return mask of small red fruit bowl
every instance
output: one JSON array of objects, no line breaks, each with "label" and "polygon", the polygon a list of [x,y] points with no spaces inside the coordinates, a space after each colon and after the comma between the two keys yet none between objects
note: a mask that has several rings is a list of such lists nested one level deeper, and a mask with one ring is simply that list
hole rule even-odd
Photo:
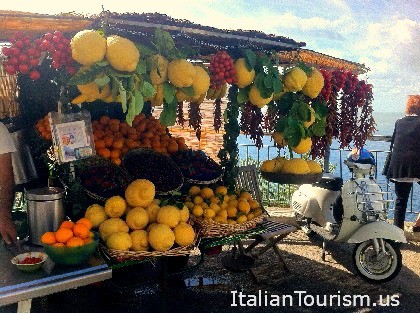
[{"label": "small red fruit bowl", "polygon": [[25,272],[33,272],[41,268],[43,264],[47,259],[48,258],[47,254],[46,254],[42,252],[28,252],[30,253],[25,253],[18,255],[13,258],[12,257],[11,263],[15,265],[20,271]]}]

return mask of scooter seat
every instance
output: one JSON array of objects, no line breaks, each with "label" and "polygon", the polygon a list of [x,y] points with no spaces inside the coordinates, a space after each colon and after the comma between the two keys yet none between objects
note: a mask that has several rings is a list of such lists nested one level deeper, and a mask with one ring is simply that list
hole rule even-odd
[{"label": "scooter seat", "polygon": [[328,173],[323,173],[321,180],[317,182],[312,184],[314,186],[334,191],[340,191],[343,184],[343,180],[341,177]]}]

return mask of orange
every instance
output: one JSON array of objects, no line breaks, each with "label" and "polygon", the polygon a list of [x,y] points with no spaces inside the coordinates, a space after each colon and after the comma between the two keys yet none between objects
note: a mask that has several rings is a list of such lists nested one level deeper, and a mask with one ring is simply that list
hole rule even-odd
[{"label": "orange", "polygon": [[114,133],[114,139],[119,140],[124,139],[124,135],[119,131],[115,132]]},{"label": "orange", "polygon": [[131,149],[135,149],[140,147],[140,143],[137,141],[133,141],[128,143],[128,147]]},{"label": "orange", "polygon": [[138,124],[136,128],[137,132],[141,133],[145,132],[146,128],[146,122],[142,121],[142,122]]},{"label": "orange", "polygon": [[95,139],[100,140],[104,138],[105,134],[103,130],[96,130],[95,132],[94,130],[94,135]]},{"label": "orange", "polygon": [[112,147],[115,149],[122,149],[122,148],[124,145],[124,140],[122,139],[117,139],[113,141]]},{"label": "orange", "polygon": [[66,244],[67,247],[74,247],[83,246],[85,243],[83,239],[82,238],[74,237],[70,239],[69,239],[67,243]]},{"label": "orange", "polygon": [[120,120],[116,119],[111,119],[110,118],[109,125],[113,125],[114,124],[115,125],[119,125],[120,124]]},{"label": "orange", "polygon": [[159,141],[152,141],[151,143],[151,147],[154,149],[159,148],[161,148],[161,145]]},{"label": "orange", "polygon": [[167,147],[168,152],[171,153],[176,153],[178,150],[178,145],[175,140],[172,140],[171,138],[169,145]]},{"label": "orange", "polygon": [[54,232],[45,232],[41,237],[41,242],[48,245],[52,245],[56,243],[56,237]]},{"label": "orange", "polygon": [[79,223],[86,225],[90,231],[91,227],[92,229],[92,224],[90,220],[86,218],[80,218],[76,223],[77,224],[81,224]]},{"label": "orange", "polygon": [[56,243],[51,246],[55,247],[63,247],[67,246],[63,243]]},{"label": "orange", "polygon": [[182,151],[187,150],[189,149],[187,145],[186,144],[182,144],[182,143],[178,145],[178,149]]},{"label": "orange", "polygon": [[59,228],[55,233],[56,238],[57,242],[63,243],[67,243],[68,240],[73,237],[73,232],[71,229],[67,228]]},{"label": "orange", "polygon": [[98,150],[98,154],[103,157],[105,158],[109,158],[111,153],[109,149],[105,148]]},{"label": "orange", "polygon": [[145,138],[147,138],[151,139],[154,135],[154,133],[153,132],[149,130],[150,131],[147,131],[144,135]]},{"label": "orange", "polygon": [[111,150],[110,154],[110,158],[112,159],[116,158],[120,158],[121,154],[121,150],[117,149],[112,149],[114,150]]},{"label": "orange", "polygon": [[178,137],[176,140],[178,144],[185,144],[185,139],[182,137]]},{"label": "orange", "polygon": [[108,127],[104,129],[105,136],[112,137],[113,137],[113,131],[108,128],[110,127]]},{"label": "orange", "polygon": [[53,140],[52,139],[52,134],[51,133],[47,133],[45,137],[44,138],[49,141]]},{"label": "orange", "polygon": [[87,238],[89,235],[89,227],[82,223],[78,223],[74,226],[73,231],[75,237],[83,238]]},{"label": "orange", "polygon": [[88,244],[94,241],[93,239],[88,237],[88,238],[83,239],[84,243],[84,244]]},{"label": "orange", "polygon": [[105,147],[109,148],[110,147],[113,145],[114,138],[110,136],[106,136],[105,138],[104,136],[104,140],[103,138],[105,145]]},{"label": "orange", "polygon": [[118,166],[121,165],[121,161],[122,162],[120,158],[112,158],[111,161]]},{"label": "orange", "polygon": [[96,141],[95,142],[95,149],[98,150],[105,148],[105,142],[102,140],[98,140]]},{"label": "orange", "polygon": [[46,127],[44,125],[40,124],[38,125],[37,123],[37,131],[38,129],[39,133],[42,133],[46,131]]},{"label": "orange", "polygon": [[134,140],[138,140],[140,136],[138,135],[140,134],[135,133],[131,133],[130,135],[129,133],[127,137],[130,139]]},{"label": "orange", "polygon": [[73,229],[73,228],[75,224],[75,223],[69,220],[65,220],[67,221],[62,222],[60,226],[60,228],[66,228]]},{"label": "orange", "polygon": [[119,124],[111,124],[109,125],[110,131],[111,129],[114,133],[115,132],[119,131],[120,127]]},{"label": "orange", "polygon": [[128,152],[129,148],[127,145],[124,145],[122,149],[121,150],[122,155],[124,155]]},{"label": "orange", "polygon": [[110,121],[110,118],[107,116],[102,116],[100,119],[100,123],[103,125],[108,125]]}]

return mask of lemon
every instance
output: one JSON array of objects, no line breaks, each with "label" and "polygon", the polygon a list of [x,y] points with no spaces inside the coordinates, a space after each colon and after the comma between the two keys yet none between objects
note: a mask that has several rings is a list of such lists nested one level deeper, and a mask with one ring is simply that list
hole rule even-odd
[{"label": "lemon", "polygon": [[260,216],[263,212],[261,208],[256,208],[258,209],[255,209],[253,213],[255,217],[256,217]]},{"label": "lemon", "polygon": [[97,62],[102,61],[106,53],[106,46],[107,42],[104,37],[94,30],[83,30],[79,32],[71,39],[70,44],[72,54],[72,58],[79,63],[83,65],[89,66]]},{"label": "lemon", "polygon": [[304,154],[310,151],[312,145],[312,141],[310,137],[306,137],[308,138],[301,139],[298,145],[297,146],[292,148],[292,152],[293,151],[299,154]]},{"label": "lemon", "polygon": [[135,230],[139,230],[143,229],[148,225],[149,221],[149,216],[145,208],[137,207],[135,208],[134,208],[127,214],[126,219],[126,223],[129,227],[130,229]]},{"label": "lemon", "polygon": [[221,216],[218,216],[218,215],[214,217],[213,220],[214,222],[222,224],[226,224],[227,223],[227,219]]},{"label": "lemon", "polygon": [[152,223],[156,222],[157,211],[160,209],[159,205],[153,203],[148,206],[147,206],[146,210],[149,217],[149,223]]},{"label": "lemon", "polygon": [[227,210],[223,209],[224,210],[219,210],[221,211],[217,212],[216,216],[221,217],[226,220],[228,216]]},{"label": "lemon", "polygon": [[193,227],[185,222],[181,222],[178,226],[175,227],[173,231],[175,236],[175,242],[180,246],[186,246],[191,245],[194,241],[195,237],[195,233]]},{"label": "lemon", "polygon": [[210,209],[204,209],[204,218],[212,219],[213,218],[216,216],[216,212],[213,210],[209,208]]},{"label": "lemon", "polygon": [[242,191],[240,194],[240,198],[244,198],[247,202],[248,201],[252,199],[252,197],[251,193],[250,193],[246,191]]},{"label": "lemon", "polygon": [[198,99],[199,97],[207,92],[210,86],[210,77],[206,70],[203,67],[199,66],[194,66],[195,70],[195,77],[194,75],[192,86],[194,90],[194,94],[193,99]]},{"label": "lemon", "polygon": [[94,204],[90,206],[89,206],[86,211],[84,216],[92,223],[92,227],[94,228],[99,227],[101,223],[105,221],[108,217],[105,211],[104,207],[98,204]]},{"label": "lemon", "polygon": [[308,75],[307,80],[305,84],[302,89],[302,93],[310,97],[311,98],[316,98],[321,91],[324,85],[324,78],[321,72],[315,68],[311,67],[311,73]]},{"label": "lemon", "polygon": [[201,197],[204,199],[210,199],[214,194],[212,189],[208,187],[206,187],[201,190]]},{"label": "lemon", "polygon": [[158,226],[158,223],[152,223],[148,225],[146,230],[148,231],[146,232],[150,232],[152,228],[153,229],[157,224]]},{"label": "lemon", "polygon": [[231,218],[236,217],[237,212],[237,208],[236,207],[232,207],[230,205],[227,209],[228,218],[229,217]]},{"label": "lemon", "polygon": [[261,165],[261,171],[266,172],[275,172],[276,164],[276,160],[274,159],[270,160],[265,160]]},{"label": "lemon", "polygon": [[200,196],[195,196],[193,200],[193,203],[196,204],[200,204],[204,202],[204,199]]},{"label": "lemon", "polygon": [[175,235],[174,233],[167,225],[163,224],[157,224],[150,230],[148,240],[149,238],[149,243],[153,249],[164,252],[165,251],[169,250],[173,245],[175,241]]},{"label": "lemon", "polygon": [[249,221],[253,219],[255,217],[253,213],[250,213],[246,215],[248,221]]},{"label": "lemon", "polygon": [[246,201],[239,201],[238,206],[238,211],[247,214],[250,212],[250,206],[248,202]]},{"label": "lemon", "polygon": [[284,88],[288,90],[289,91],[294,92],[302,90],[307,80],[307,76],[305,72],[300,68],[299,67],[295,67],[288,72],[287,72],[284,78]]},{"label": "lemon", "polygon": [[298,158],[293,158],[289,160],[286,160],[283,166],[282,171],[282,172],[286,173],[295,174],[307,174],[311,172],[307,163],[304,159]]},{"label": "lemon", "polygon": [[153,202],[155,195],[155,188],[154,184],[150,181],[146,179],[137,179],[130,184],[127,188],[125,192],[125,197],[129,205],[135,207],[142,207],[144,208],[148,206]]},{"label": "lemon", "polygon": [[196,73],[196,70],[193,64],[184,59],[177,59],[170,62],[168,66],[168,78],[171,83],[176,87],[180,88],[187,87],[191,86]]},{"label": "lemon", "polygon": [[284,137],[282,132],[274,132],[272,135],[272,137],[274,141],[278,146],[282,147],[287,146],[287,142]]},{"label": "lemon", "polygon": [[232,219],[228,219],[227,222],[229,224],[234,225],[238,223],[236,221]]},{"label": "lemon", "polygon": [[200,187],[196,186],[191,186],[193,187],[190,187],[189,191],[189,195],[194,196],[198,195],[198,193],[199,195],[201,191]]},{"label": "lemon", "polygon": [[106,52],[106,57],[111,66],[115,69],[121,71],[129,72],[133,72],[136,68],[140,57],[139,51],[135,45],[131,40],[116,35],[112,35],[114,36],[107,37],[106,42],[107,47]]},{"label": "lemon", "polygon": [[252,85],[252,86],[249,93],[249,100],[253,105],[259,107],[257,108],[261,108],[263,107],[270,102],[273,98],[273,94],[271,94],[271,96],[267,98],[263,98],[260,93],[260,92],[256,86],[254,85]]},{"label": "lemon", "polygon": [[143,230],[135,230],[130,233],[130,235],[132,242],[131,250],[134,251],[147,251],[149,246],[148,238],[148,234],[147,231]]},{"label": "lemon", "polygon": [[107,238],[110,234],[118,232],[124,232],[128,233],[129,232],[129,228],[126,223],[122,219],[118,218],[111,218],[106,220],[100,225],[99,229],[99,233],[101,237],[102,240],[106,241]]},{"label": "lemon", "polygon": [[180,221],[183,222],[187,222],[189,218],[190,212],[189,214],[189,210],[187,206],[184,206],[182,210],[180,210]]},{"label": "lemon", "polygon": [[236,220],[237,223],[240,224],[247,222],[248,220],[246,215],[240,215]]},{"label": "lemon", "polygon": [[197,217],[201,217],[204,213],[204,211],[202,207],[198,205],[194,205],[193,210],[192,208],[192,212],[193,216]]},{"label": "lemon", "polygon": [[322,168],[320,164],[318,162],[311,160],[307,160],[307,164],[309,168],[311,173],[320,173],[322,172]]},{"label": "lemon", "polygon": [[258,201],[251,199],[249,202],[251,210],[254,210],[260,207],[260,203],[259,205]]},{"label": "lemon", "polygon": [[210,199],[211,204],[212,203],[219,204],[220,203],[220,199],[218,197],[214,196],[213,195]]},{"label": "lemon", "polygon": [[120,196],[113,196],[106,201],[104,210],[108,217],[120,217],[126,212],[127,204],[125,200]]},{"label": "lemon", "polygon": [[308,107],[311,113],[311,116],[309,121],[305,121],[304,124],[305,127],[307,128],[311,126],[315,121],[315,112],[313,108],[308,105]]},{"label": "lemon", "polygon": [[209,208],[210,209],[211,209],[215,212],[217,213],[220,209],[220,206],[218,204],[214,203],[210,203]]},{"label": "lemon", "polygon": [[179,223],[181,219],[181,215],[180,211],[177,207],[167,205],[169,206],[164,206],[159,209],[157,213],[157,222],[161,224],[164,224],[172,228],[176,227]]},{"label": "lemon", "polygon": [[184,203],[190,211],[194,206],[194,203],[190,201],[188,201]]},{"label": "lemon", "polygon": [[120,250],[124,250],[126,251],[130,249],[132,245],[132,240],[130,235],[126,232],[118,232],[111,234],[107,237],[106,242],[107,247],[110,249]]},{"label": "lemon", "polygon": [[161,84],[167,80],[167,70],[169,62],[166,58],[159,54],[155,54],[157,55],[153,55],[150,59],[151,63],[151,66],[150,77],[152,84],[156,85]]},{"label": "lemon", "polygon": [[223,186],[218,186],[215,191],[216,196],[217,195],[221,195],[223,196],[227,195],[227,187]]},{"label": "lemon", "polygon": [[236,74],[237,81],[236,85],[240,88],[243,88],[249,85],[254,81],[255,75],[255,71],[253,68],[250,72],[246,66],[246,62],[245,58],[240,58],[236,60],[234,65]]}]

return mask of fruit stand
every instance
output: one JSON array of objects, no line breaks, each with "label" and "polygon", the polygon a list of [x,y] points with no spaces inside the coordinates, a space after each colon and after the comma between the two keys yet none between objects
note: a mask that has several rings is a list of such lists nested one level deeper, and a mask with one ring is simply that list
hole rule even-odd
[{"label": "fruit stand", "polygon": [[[23,103],[21,108],[29,126],[30,143],[38,160],[42,158],[48,176],[56,177],[56,183],[67,191],[66,206],[68,219],[55,228],[44,232],[41,239],[45,251],[53,261],[66,265],[85,263],[83,258],[70,262],[70,255],[80,255],[91,247],[98,247],[107,262],[112,265],[130,264],[158,257],[187,256],[206,238],[230,238],[256,229],[267,216],[260,200],[247,190],[237,188],[238,166],[238,137],[240,133],[250,136],[257,147],[261,147],[263,134],[270,133],[279,151],[279,157],[264,161],[260,169],[265,179],[282,183],[304,183],[318,180],[322,172],[320,162],[333,138],[338,138],[343,147],[353,142],[360,147],[374,130],[371,104],[373,87],[349,70],[323,68],[280,58],[283,53],[297,51],[305,45],[288,38],[253,32],[220,30],[173,19],[160,14],[112,14],[105,12],[94,20],[79,21],[79,30],[59,30],[43,33],[22,32],[10,35],[10,45],[2,48],[3,67],[9,77],[16,77],[20,90],[19,99],[32,103],[32,111]],[[200,111],[205,106],[214,108],[214,128],[217,133],[223,124],[223,142],[217,157],[213,159],[203,151],[191,149],[182,134],[170,133],[170,126],[188,124],[200,141],[202,123]],[[51,88],[55,104],[34,109],[38,104],[36,94],[39,89]],[[188,105],[188,114],[184,115],[184,104]],[[157,118],[151,113],[160,110]],[[222,102],[226,103],[226,109],[222,111]]]}]

